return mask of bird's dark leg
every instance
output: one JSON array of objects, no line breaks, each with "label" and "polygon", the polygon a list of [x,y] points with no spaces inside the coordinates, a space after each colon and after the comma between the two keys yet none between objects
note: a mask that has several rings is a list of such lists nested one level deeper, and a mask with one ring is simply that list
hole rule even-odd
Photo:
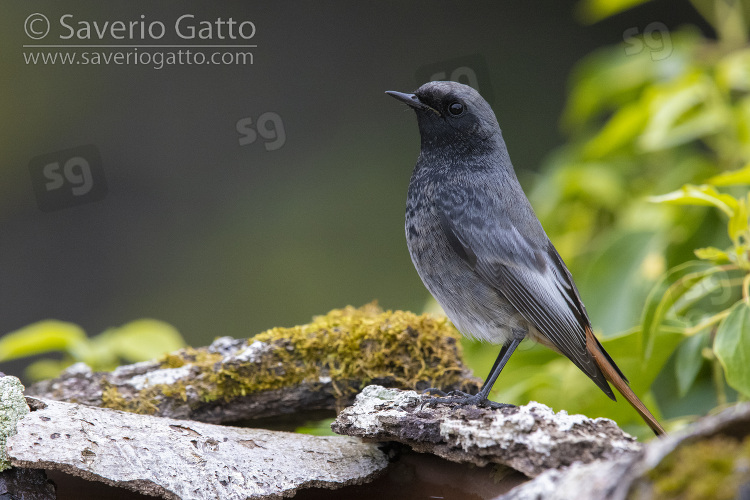
[{"label": "bird's dark leg", "polygon": [[482,400],[487,400],[490,392],[496,380],[519,344],[523,339],[523,337],[514,336],[509,344],[504,344],[485,382],[477,395]]},{"label": "bird's dark leg", "polygon": [[435,397],[423,400],[423,404],[447,403],[455,403],[464,405],[469,404],[494,408],[508,407],[513,405],[489,401],[488,396],[496,380],[513,353],[525,336],[524,334],[514,336],[508,344],[504,344],[487,378],[478,394],[474,395],[469,395],[456,390],[446,395],[440,391],[429,389],[426,391],[435,392],[445,397]]},{"label": "bird's dark leg", "polygon": [[[488,374],[487,378],[480,389],[480,394],[488,384],[492,378],[493,385],[497,377],[496,375],[494,378],[492,376],[499,365],[505,356],[505,354],[509,348],[509,344],[503,344],[499,353],[491,369]],[[507,360],[504,361],[507,363]],[[490,389],[491,391],[491,384]]]}]

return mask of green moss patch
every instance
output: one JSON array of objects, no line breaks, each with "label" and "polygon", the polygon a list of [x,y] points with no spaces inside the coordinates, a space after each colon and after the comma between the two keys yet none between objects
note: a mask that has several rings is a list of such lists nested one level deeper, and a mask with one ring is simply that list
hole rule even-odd
[{"label": "green moss patch", "polygon": [[654,499],[709,500],[733,499],[737,497],[739,487],[748,481],[750,466],[750,437],[746,437],[742,442],[723,436],[717,437],[682,446],[669,455],[648,474],[653,483]]},{"label": "green moss patch", "polygon": [[123,411],[142,414],[151,415],[156,413],[158,409],[158,401],[157,397],[159,389],[155,387],[140,392],[135,398],[131,397],[126,397],[114,386],[104,381],[102,393],[102,407]]},{"label": "green moss patch", "polygon": [[461,373],[464,369],[460,356],[459,334],[446,319],[400,311],[384,311],[371,304],[360,308],[349,307],[332,311],[323,316],[315,317],[311,323],[290,328],[273,328],[246,341],[248,346],[258,342],[271,346],[271,355],[263,356],[261,364],[247,364],[220,370],[211,377],[224,396],[238,396],[250,392],[274,389],[304,382],[315,383],[330,377],[335,389],[337,381],[361,381],[360,388],[377,379],[392,379],[397,387],[414,388],[419,381],[443,387],[460,383]]},{"label": "green moss patch", "polygon": [[460,335],[446,318],[400,311],[383,311],[373,303],[359,308],[349,307],[334,310],[325,315],[315,317],[311,323],[289,328],[273,328],[248,339],[234,355],[226,358],[205,348],[187,348],[164,356],[160,361],[164,369],[190,367],[193,371],[190,377],[170,384],[152,385],[130,398],[110,386],[105,389],[104,406],[130,411],[153,413],[159,395],[187,401],[188,393],[197,393],[201,402],[226,401],[257,392],[284,388],[306,383],[314,388],[318,383],[321,387],[330,382],[337,397],[347,397],[373,381],[403,388],[416,388],[418,384],[446,388],[467,388],[466,369],[461,360]]}]

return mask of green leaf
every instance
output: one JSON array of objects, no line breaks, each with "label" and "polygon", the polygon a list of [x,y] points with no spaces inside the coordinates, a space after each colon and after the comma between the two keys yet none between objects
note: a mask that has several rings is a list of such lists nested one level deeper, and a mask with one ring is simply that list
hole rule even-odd
[{"label": "green leaf", "polygon": [[714,247],[706,247],[694,250],[695,255],[700,259],[710,261],[714,263],[724,263],[729,262],[730,259],[728,254],[726,252]]},{"label": "green leaf", "polygon": [[730,218],[728,225],[728,230],[730,238],[737,243],[739,236],[748,231],[748,208],[745,199],[742,198],[737,201],[737,207],[734,212],[734,213]]},{"label": "green leaf", "polygon": [[589,23],[594,23],[638,5],[645,3],[650,0],[581,0],[577,7],[577,11],[582,21]]},{"label": "green leaf", "polygon": [[599,159],[617,150],[633,143],[634,139],[642,132],[648,120],[648,109],[637,102],[637,103],[621,107],[609,120],[600,132],[585,145],[584,156],[590,159]]},{"label": "green leaf", "polygon": [[126,324],[119,328],[108,331],[108,342],[115,355],[130,362],[135,362],[149,360],[157,357],[164,353],[176,350],[184,347],[185,343],[179,332],[171,325],[165,322],[153,319],[139,319]]},{"label": "green leaf", "polygon": [[697,186],[688,184],[676,191],[658,196],[650,197],[649,201],[656,203],[662,203],[676,205],[688,205],[711,206],[717,207],[729,217],[731,218],[738,207],[738,201],[733,197],[727,194],[719,193],[714,187],[707,185],[703,185]]},{"label": "green leaf", "polygon": [[745,301],[739,301],[731,308],[731,312],[719,325],[714,342],[714,351],[724,370],[727,382],[732,387],[746,396],[750,396],[750,307]]},{"label": "green leaf", "polygon": [[112,346],[112,328],[94,337],[90,338],[89,348],[81,360],[88,365],[95,371],[109,371],[114,369],[120,364],[120,360],[117,355],[116,350],[116,346]]},{"label": "green leaf", "polygon": [[335,419],[331,418],[327,418],[319,421],[306,422],[305,425],[295,428],[294,432],[297,433],[324,436],[335,436],[336,434],[331,429],[331,425]]},{"label": "green leaf", "polygon": [[633,390],[637,392],[644,392],[648,390],[662,369],[684,338],[684,334],[677,329],[665,326],[654,341],[654,352],[649,359],[642,358],[638,350],[638,345],[643,343],[642,337],[643,332],[636,328],[619,336],[607,339],[602,339],[602,345],[623,371],[628,379]]},{"label": "green leaf", "polygon": [[[700,261],[689,261],[670,270],[654,287],[646,300],[642,318],[642,326],[643,338],[642,351],[645,359],[649,359],[653,353],[654,342],[660,328],[672,306],[694,286],[708,276],[720,270],[716,267],[711,267],[708,263]],[[710,293],[713,289],[706,287],[703,292]]]},{"label": "green leaf", "polygon": [[0,340],[0,361],[5,361],[52,351],[63,351],[73,354],[85,350],[88,340],[84,331],[78,326],[71,323],[54,320],[46,320],[32,324],[3,336]]},{"label": "green leaf", "polygon": [[741,91],[745,92],[750,90],[750,49],[745,48],[741,50],[735,50],[730,52],[721,60],[716,65],[716,79],[717,83],[724,92],[728,94],[733,90]]},{"label": "green leaf", "polygon": [[63,360],[41,359],[31,364],[26,368],[25,373],[28,378],[34,381],[45,380],[57,377],[61,372],[73,363],[69,360]]},{"label": "green leaf", "polygon": [[[562,118],[564,128],[570,131],[583,130],[587,124],[606,111],[616,110],[618,106],[633,102],[635,93],[657,76],[661,65],[655,65],[646,51],[638,56],[627,56],[621,46],[601,49],[585,58],[575,69],[571,78],[572,88]],[[672,62],[679,64],[679,59]]]},{"label": "green leaf", "polygon": [[664,85],[651,87],[647,96],[649,100],[650,117],[642,135],[638,139],[639,147],[648,152],[664,150],[715,134],[728,125],[731,119],[731,111],[712,79],[705,73],[696,70],[686,73],[679,78]]},{"label": "green leaf", "polygon": [[710,339],[710,332],[705,331],[684,339],[678,347],[675,362],[675,373],[678,386],[679,397],[684,397],[688,392],[692,386],[705,360],[702,355],[703,349],[709,345]]},{"label": "green leaf", "polygon": [[588,200],[592,203],[615,209],[622,203],[624,192],[622,179],[617,172],[598,163],[590,163],[586,162],[574,165],[559,171],[551,178],[557,187],[562,190],[562,195],[568,198],[576,198]]},{"label": "green leaf", "polygon": [[644,301],[648,295],[652,285],[664,272],[664,267],[658,268],[656,272],[646,272],[649,262],[655,254],[661,256],[663,252],[663,238],[658,234],[650,232],[622,232],[608,242],[589,263],[587,271],[577,282],[594,327],[601,329],[605,337],[633,328],[639,323]]},{"label": "green leaf", "polygon": [[736,170],[724,172],[710,178],[706,182],[709,184],[716,186],[722,186],[741,185],[750,184],[750,163],[743,168]]}]

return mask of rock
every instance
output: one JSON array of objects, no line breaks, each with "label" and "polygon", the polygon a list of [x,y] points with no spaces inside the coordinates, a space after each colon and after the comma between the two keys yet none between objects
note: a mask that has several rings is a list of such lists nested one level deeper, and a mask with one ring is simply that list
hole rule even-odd
[{"label": "rock", "polygon": [[18,378],[0,373],[0,498],[5,499],[42,500],[55,499],[54,487],[47,479],[44,471],[29,469],[12,469],[7,453],[6,444],[8,438],[16,433],[18,421],[28,414],[30,410],[23,395],[24,387]]},{"label": "rock", "polygon": [[30,412],[26,402],[23,393],[24,387],[18,378],[11,376],[2,376],[0,379],[0,471],[7,470],[10,466],[6,451],[6,439],[16,433],[17,421]]},{"label": "rock", "polygon": [[629,455],[612,460],[598,460],[588,463],[577,462],[564,469],[551,469],[544,472],[532,480],[514,488],[508,493],[495,498],[497,500],[585,500],[596,499],[605,500],[615,498],[619,485],[616,479],[623,475],[633,460]]},{"label": "rock", "polygon": [[7,451],[13,466],[40,469],[50,469],[142,493],[167,498],[214,499],[260,499],[292,496],[298,489],[312,487],[334,488],[367,482],[387,466],[387,457],[375,445],[364,443],[355,438],[332,436],[325,437],[255,429],[231,427],[142,415],[49,400],[28,398],[33,411],[17,423],[17,434],[8,439]]},{"label": "rock", "polygon": [[653,440],[646,444],[640,453],[608,461],[599,461],[588,464],[575,464],[565,470],[551,470],[497,498],[504,500],[560,499],[589,500],[624,500],[628,498],[648,499],[655,498],[688,498],[704,498],[719,499],[750,498],[750,403],[743,403],[715,415],[709,416],[682,430],[662,438]]},{"label": "rock", "polygon": [[634,438],[623,431],[611,420],[601,418],[593,419],[580,415],[569,415],[563,411],[556,414],[549,408],[534,401],[525,406],[496,409],[440,404],[421,407],[424,396],[414,391],[403,391],[374,385],[366,387],[357,397],[354,405],[342,411],[332,425],[332,429],[339,434],[360,437],[369,441],[394,441],[406,444],[416,451],[435,454],[452,461],[472,463],[481,466],[491,463],[505,465],[532,477],[537,476],[546,470],[562,468],[576,462],[588,463],[595,460],[614,459],[637,453],[642,447]]}]

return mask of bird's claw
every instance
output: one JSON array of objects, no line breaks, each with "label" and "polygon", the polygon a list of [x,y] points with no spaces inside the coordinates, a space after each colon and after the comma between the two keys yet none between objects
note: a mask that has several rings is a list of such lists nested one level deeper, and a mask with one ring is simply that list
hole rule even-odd
[{"label": "bird's claw", "polygon": [[441,390],[437,388],[429,388],[422,391],[421,394],[425,395],[434,395],[442,397],[451,397],[456,396],[467,397],[471,397],[471,395],[462,391],[458,390],[454,390],[447,392]]}]

